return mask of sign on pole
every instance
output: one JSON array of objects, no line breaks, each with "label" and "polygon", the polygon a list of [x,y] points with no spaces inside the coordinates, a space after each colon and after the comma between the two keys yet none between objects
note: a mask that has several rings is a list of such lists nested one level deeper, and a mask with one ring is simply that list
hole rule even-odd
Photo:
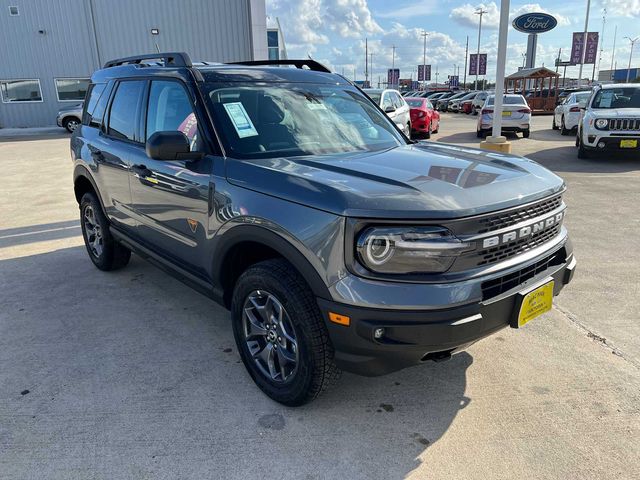
[{"label": "sign on pole", "polygon": [[388,85],[397,85],[399,81],[399,77],[400,71],[399,69],[388,69],[388,77],[387,79]]},{"label": "sign on pole", "polygon": [[418,81],[430,81],[431,79],[431,65],[418,65]]},{"label": "sign on pole", "polygon": [[487,54],[480,54],[479,63],[477,54],[470,54],[469,69],[469,75],[486,75],[487,59]]},{"label": "sign on pole", "polygon": [[458,88],[459,86],[459,76],[457,75],[454,76],[452,75],[448,77],[449,79],[449,87],[452,88]]},{"label": "sign on pole", "polygon": [[551,30],[557,26],[557,20],[551,15],[544,13],[528,13],[519,16],[513,20],[512,24],[513,28],[521,32],[531,34],[535,34],[547,32]]},{"label": "sign on pole", "polygon": [[[586,55],[584,51],[585,47],[584,36],[584,32],[573,32],[572,47],[570,58],[570,62],[574,64],[578,64],[582,63],[587,64],[595,64],[597,58],[598,50],[599,32],[587,32],[586,51]],[[582,61],[584,55],[584,63]]]}]

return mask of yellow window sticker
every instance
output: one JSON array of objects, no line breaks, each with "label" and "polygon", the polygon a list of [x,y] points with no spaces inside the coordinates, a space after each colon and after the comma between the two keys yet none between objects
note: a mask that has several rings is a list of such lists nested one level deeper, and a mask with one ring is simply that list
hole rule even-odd
[{"label": "yellow window sticker", "polygon": [[241,102],[232,102],[223,104],[224,107],[239,137],[242,138],[259,135],[253,124],[249,116]]}]

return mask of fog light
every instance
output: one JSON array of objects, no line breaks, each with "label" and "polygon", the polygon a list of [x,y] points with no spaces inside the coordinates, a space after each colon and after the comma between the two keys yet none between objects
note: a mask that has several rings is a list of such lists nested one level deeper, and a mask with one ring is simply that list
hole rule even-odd
[{"label": "fog light", "polygon": [[605,148],[606,145],[605,142],[601,141],[596,145],[600,148]]},{"label": "fog light", "polygon": [[385,329],[383,328],[378,328],[374,329],[374,338],[379,339],[383,337],[385,333]]}]

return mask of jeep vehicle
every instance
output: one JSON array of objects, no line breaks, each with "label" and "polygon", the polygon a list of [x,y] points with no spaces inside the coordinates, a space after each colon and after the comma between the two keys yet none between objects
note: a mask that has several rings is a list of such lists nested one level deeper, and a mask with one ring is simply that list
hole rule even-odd
[{"label": "jeep vehicle", "polygon": [[87,253],[97,268],[107,271],[124,267],[134,251],[229,309],[238,352],[255,383],[271,398],[286,405],[300,405],[317,397],[342,369],[364,375],[381,375],[429,360],[443,360],[480,339],[508,326],[517,328],[551,308],[552,300],[571,279],[576,263],[564,224],[563,180],[536,163],[524,158],[449,145],[411,142],[374,102],[348,81],[312,60],[257,61],[240,64],[192,63],[185,53],[169,53],[112,60],[93,74],[80,126],[71,137],[74,186]]},{"label": "jeep vehicle", "polygon": [[595,87],[584,108],[582,117],[579,122],[576,140],[576,147],[578,147],[578,158],[584,159],[590,157],[592,153],[608,151],[632,151],[636,153],[640,152],[640,84],[609,84]]}]

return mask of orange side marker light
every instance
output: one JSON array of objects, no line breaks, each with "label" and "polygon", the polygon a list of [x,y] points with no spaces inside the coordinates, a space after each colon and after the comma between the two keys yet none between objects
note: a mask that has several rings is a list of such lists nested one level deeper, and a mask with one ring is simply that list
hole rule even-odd
[{"label": "orange side marker light", "polygon": [[349,326],[350,324],[350,317],[343,315],[338,314],[333,312],[329,312],[329,319],[331,322],[345,326]]}]

